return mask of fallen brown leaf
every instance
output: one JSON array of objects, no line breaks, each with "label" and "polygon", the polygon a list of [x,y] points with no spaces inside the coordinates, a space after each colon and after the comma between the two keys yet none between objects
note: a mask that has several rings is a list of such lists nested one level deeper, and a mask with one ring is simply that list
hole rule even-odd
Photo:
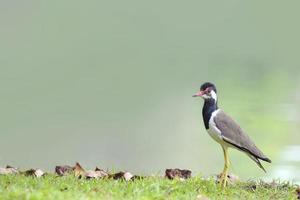
[{"label": "fallen brown leaf", "polygon": [[136,180],[140,180],[146,178],[145,176],[134,175],[131,179],[132,181]]},{"label": "fallen brown leaf", "polygon": [[33,176],[38,178],[42,177],[45,173],[40,169],[31,169],[26,171],[23,173],[27,176]]},{"label": "fallen brown leaf", "polygon": [[186,169],[182,170],[177,168],[175,169],[166,169],[165,173],[165,177],[167,177],[169,179],[179,178],[180,180],[184,180],[190,178],[191,178],[191,171],[189,170],[184,170]]},{"label": "fallen brown leaf", "polygon": [[46,174],[40,169],[37,169],[35,172],[35,176],[38,177],[40,177]]},{"label": "fallen brown leaf", "polygon": [[124,178],[126,181],[130,181],[133,177],[133,175],[129,172],[125,172],[123,176],[124,176]]},{"label": "fallen brown leaf", "polygon": [[107,177],[108,175],[107,173],[103,173],[103,172],[98,170],[96,171],[88,170],[85,174],[84,176],[88,179],[93,179],[93,178],[97,179]]},{"label": "fallen brown leaf", "polygon": [[97,179],[105,177],[109,176],[108,175],[108,173],[107,172],[103,170],[98,168],[97,166],[96,169],[94,171],[90,170],[86,171],[85,175],[84,175],[87,179],[91,179],[93,178]]},{"label": "fallen brown leaf", "polygon": [[11,170],[13,173],[19,173],[18,169],[9,165],[7,165],[6,168],[7,169]]},{"label": "fallen brown leaf", "polygon": [[16,170],[18,169],[9,165],[7,165],[6,168],[12,168]]},{"label": "fallen brown leaf", "polygon": [[85,174],[85,171],[81,165],[77,162],[76,163],[74,167],[72,167],[68,165],[56,166],[55,168],[55,172],[59,175],[61,176],[73,173],[77,176],[80,176]]},{"label": "fallen brown leaf", "polygon": [[73,167],[66,165],[62,165],[64,166],[57,166],[55,167],[55,171],[57,174],[61,176],[72,173],[73,171]]},{"label": "fallen brown leaf", "polygon": [[296,190],[297,199],[300,199],[300,188],[299,186]]},{"label": "fallen brown leaf", "polygon": [[120,171],[120,172],[113,174],[109,175],[109,178],[113,178],[115,180],[123,179],[124,180],[129,181],[134,179],[134,176],[129,172],[124,172]]},{"label": "fallen brown leaf", "polygon": [[85,174],[85,171],[82,167],[77,161],[75,165],[73,168],[73,170],[75,174],[75,176],[80,176]]},{"label": "fallen brown leaf", "polygon": [[124,176],[124,172],[120,171],[122,172],[120,172],[113,174],[109,175],[109,178],[113,178],[114,180],[118,180],[123,178]]},{"label": "fallen brown leaf", "polygon": [[0,168],[0,175],[13,174],[15,174],[19,172],[16,168],[9,166],[5,167],[7,168]]},{"label": "fallen brown leaf", "polygon": [[107,172],[104,170],[97,167],[96,166],[95,171],[98,171],[102,173],[103,175],[108,176],[108,172]]},{"label": "fallen brown leaf", "polygon": [[96,171],[88,170],[87,172],[86,170],[85,177],[88,179],[94,179],[92,178],[97,179],[98,179],[102,177],[101,174]]},{"label": "fallen brown leaf", "polygon": [[106,177],[108,176],[108,173],[102,169],[101,169],[97,167],[96,167],[95,171],[90,170],[85,173],[85,176],[87,179],[92,178],[97,178],[95,179]]}]

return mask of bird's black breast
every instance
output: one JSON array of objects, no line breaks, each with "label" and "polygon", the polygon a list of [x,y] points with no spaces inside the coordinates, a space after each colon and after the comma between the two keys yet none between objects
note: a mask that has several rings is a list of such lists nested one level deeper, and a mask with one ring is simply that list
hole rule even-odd
[{"label": "bird's black breast", "polygon": [[210,99],[207,100],[206,99],[203,107],[202,112],[202,113],[204,124],[206,129],[209,129],[209,121],[213,112],[218,109],[217,105],[215,101],[216,100]]}]

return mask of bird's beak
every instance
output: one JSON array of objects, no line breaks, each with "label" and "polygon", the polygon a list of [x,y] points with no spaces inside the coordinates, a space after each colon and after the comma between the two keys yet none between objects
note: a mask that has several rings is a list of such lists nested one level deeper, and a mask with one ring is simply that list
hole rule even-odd
[{"label": "bird's beak", "polygon": [[201,97],[204,93],[204,91],[200,91],[198,92],[191,97]]}]

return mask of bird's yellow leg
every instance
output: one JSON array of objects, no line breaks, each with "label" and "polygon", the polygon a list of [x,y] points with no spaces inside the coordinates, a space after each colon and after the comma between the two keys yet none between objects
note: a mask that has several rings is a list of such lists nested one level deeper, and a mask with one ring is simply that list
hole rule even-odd
[{"label": "bird's yellow leg", "polygon": [[224,157],[224,162],[225,162],[224,166],[223,171],[220,178],[220,184],[223,189],[226,186],[227,182],[228,171],[229,165],[228,153],[228,149],[223,147],[224,146],[222,146]]}]

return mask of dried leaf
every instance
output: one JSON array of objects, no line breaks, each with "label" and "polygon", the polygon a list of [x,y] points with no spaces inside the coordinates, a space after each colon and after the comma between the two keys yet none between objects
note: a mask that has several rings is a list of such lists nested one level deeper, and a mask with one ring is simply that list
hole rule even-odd
[{"label": "dried leaf", "polygon": [[19,173],[18,169],[9,165],[7,165],[6,168],[7,169],[11,170],[13,173]]},{"label": "dried leaf", "polygon": [[[96,166],[95,171],[102,171],[102,169],[101,169],[97,167]],[[103,171],[104,171],[104,170],[103,169]]]},{"label": "dried leaf", "polygon": [[88,179],[94,179],[92,178],[97,179],[102,178],[107,176],[109,175],[105,172],[104,174],[103,171],[98,170],[96,171],[89,170],[85,173],[85,177]]},{"label": "dried leaf", "polygon": [[35,174],[36,177],[41,177],[46,174],[40,169],[36,169]]},{"label": "dried leaf", "polygon": [[112,179],[116,180],[122,179],[128,181],[133,180],[134,176],[129,172],[122,172],[122,171],[111,175],[109,175],[109,178],[114,178]]},{"label": "dried leaf", "polygon": [[116,174],[112,174],[108,177],[115,179],[113,180],[118,180],[124,178],[124,172],[120,171],[122,172],[114,173]]},{"label": "dried leaf", "polygon": [[55,172],[59,175],[61,176],[72,173],[74,169],[73,168],[73,167],[66,165],[62,165],[64,166],[56,166],[55,168]]},{"label": "dried leaf", "polygon": [[27,176],[33,176],[38,178],[42,177],[45,173],[40,169],[31,169],[26,171],[23,173]]},{"label": "dried leaf", "polygon": [[131,179],[132,181],[136,180],[140,180],[145,178],[147,177],[136,175],[134,175]]},{"label": "dried leaf", "polygon": [[16,170],[18,169],[9,165],[7,165],[6,168],[12,168]]},{"label": "dried leaf", "polygon": [[299,186],[296,190],[296,193],[297,199],[300,199],[300,188]]},{"label": "dried leaf", "polygon": [[166,169],[165,173],[165,177],[167,177],[169,179],[179,178],[180,180],[184,180],[190,178],[191,178],[191,171],[189,170],[184,170],[186,169],[182,170],[177,168],[175,169]]},{"label": "dried leaf", "polygon": [[82,167],[77,161],[74,167],[68,166],[70,165],[56,166],[55,168],[55,172],[59,175],[61,176],[73,173],[77,176],[80,176],[85,174],[85,170]]},{"label": "dried leaf", "polygon": [[13,174],[19,173],[17,172],[19,171],[15,168],[10,166],[5,167],[7,168],[0,168],[0,175]]},{"label": "dried leaf", "polygon": [[100,171],[101,172],[103,176],[108,176],[108,172],[104,170],[97,167],[96,166],[95,171]]},{"label": "dried leaf", "polygon": [[85,176],[87,179],[91,179],[93,178],[97,179],[105,177],[109,176],[107,175],[109,174],[105,171],[97,167],[96,168],[94,171],[90,170],[86,171]]},{"label": "dried leaf", "polygon": [[27,170],[23,172],[21,173],[23,173],[27,176],[34,176],[35,170],[36,169],[30,169],[28,170]]},{"label": "dried leaf", "polygon": [[130,181],[133,177],[133,175],[129,172],[125,172],[123,176],[124,176],[124,178],[126,181]]},{"label": "dried leaf", "polygon": [[85,174],[85,171],[82,167],[77,161],[73,169],[73,170],[75,174],[75,176],[80,176]]},{"label": "dried leaf", "polygon": [[86,170],[85,177],[88,179],[94,179],[92,178],[97,179],[101,178],[101,175],[96,171],[88,170],[87,172]]}]

